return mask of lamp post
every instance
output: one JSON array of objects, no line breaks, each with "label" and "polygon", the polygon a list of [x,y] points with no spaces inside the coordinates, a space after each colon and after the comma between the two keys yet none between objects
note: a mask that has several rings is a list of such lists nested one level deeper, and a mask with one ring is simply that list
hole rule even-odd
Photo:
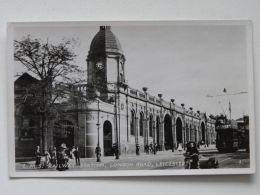
[{"label": "lamp post", "polygon": [[200,110],[197,110],[198,118],[199,118],[199,122],[197,134],[198,140],[200,144],[201,142],[201,138],[202,140],[201,136],[200,131],[201,133],[201,121]]},{"label": "lamp post", "polygon": [[118,84],[115,84],[115,87],[114,92],[115,90],[114,96],[115,96],[114,100],[115,108],[114,106],[115,114],[115,123],[116,139],[116,143],[113,147],[114,152],[115,150],[115,154],[117,161],[119,158],[119,139],[118,124],[118,105],[117,105],[118,103],[117,96],[119,93]]},{"label": "lamp post", "polygon": [[[158,96],[160,100],[160,107],[161,105],[160,110],[160,119],[161,117],[160,122],[161,120],[160,125],[160,131],[162,128],[162,117],[163,119],[162,114],[162,100],[163,94],[159,93]],[[164,139],[162,134],[161,143],[163,144],[160,144],[160,149],[160,150],[164,150]],[[159,139],[160,140],[160,136]],[[160,143],[160,141],[158,142]]]},{"label": "lamp post", "polygon": [[95,151],[97,159],[96,163],[97,162],[101,162],[100,155],[101,157],[101,151],[99,139],[100,139],[100,123],[99,119],[100,111],[99,105],[100,103],[99,99],[100,95],[100,92],[97,91],[96,94],[98,109],[98,114],[97,125],[96,123],[97,127],[98,137],[98,141],[97,146]]},{"label": "lamp post", "polygon": [[181,104],[183,111],[183,123],[184,123],[182,127],[183,128],[182,131],[182,146],[185,150],[185,134],[186,128],[185,113],[185,104],[183,103]]},{"label": "lamp post", "polygon": [[148,139],[149,139],[148,136],[149,136],[148,133],[148,117],[147,102],[147,92],[148,88],[146,87],[144,87],[142,88],[145,94],[145,100],[146,98],[145,102],[146,102],[145,106],[146,104],[145,109],[145,137],[146,141],[145,141],[147,145],[149,144]]},{"label": "lamp post", "polygon": [[188,138],[190,139],[186,141],[188,142],[189,141],[195,141],[196,143],[196,132],[194,131],[196,131],[194,127],[193,120],[193,108],[191,107],[188,109],[190,110],[190,114],[192,117],[191,116],[191,121],[190,130],[188,131],[188,135],[185,136]]},{"label": "lamp post", "polygon": [[[173,113],[171,105],[175,105],[174,104],[175,99],[171,99],[170,102],[171,100],[170,107],[171,119],[173,117]],[[172,144],[172,152],[174,152],[174,144]],[[173,135],[172,138],[173,139],[174,139]]]}]

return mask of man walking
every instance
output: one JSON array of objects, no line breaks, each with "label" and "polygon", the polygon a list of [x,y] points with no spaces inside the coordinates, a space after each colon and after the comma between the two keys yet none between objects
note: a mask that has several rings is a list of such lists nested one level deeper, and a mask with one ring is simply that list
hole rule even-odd
[{"label": "man walking", "polygon": [[76,164],[76,166],[80,166],[80,156],[78,146],[76,147],[77,148],[73,147],[73,153],[75,158]]}]

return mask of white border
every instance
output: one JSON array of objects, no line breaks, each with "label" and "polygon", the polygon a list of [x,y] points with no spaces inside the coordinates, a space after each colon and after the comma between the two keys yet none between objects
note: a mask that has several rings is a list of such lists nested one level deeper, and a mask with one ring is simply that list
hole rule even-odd
[{"label": "white border", "polygon": [[[12,177],[93,177],[128,176],[158,176],[181,175],[219,175],[242,174],[255,174],[255,127],[254,94],[253,60],[253,39],[252,22],[248,20],[209,20],[196,20],[184,21],[178,21],[106,21],[98,21],[86,22],[82,21],[74,22],[73,21],[67,22],[20,22],[8,23],[7,34],[7,63],[8,85],[7,89],[8,101],[8,107],[7,111],[8,121],[8,128],[9,176]],[[247,30],[247,51],[248,81],[249,103],[249,116],[250,120],[249,124],[250,134],[250,168],[239,168],[217,169],[181,170],[174,170],[169,169],[165,170],[133,170],[121,171],[117,170],[107,171],[79,171],[49,172],[39,171],[35,172],[17,171],[15,169],[15,152],[14,109],[14,97],[13,72],[14,68],[13,63],[13,34],[15,27],[22,26],[58,26],[65,26],[72,27],[80,24],[81,26],[96,25],[132,25],[158,25],[156,26],[165,25],[245,25]]]}]

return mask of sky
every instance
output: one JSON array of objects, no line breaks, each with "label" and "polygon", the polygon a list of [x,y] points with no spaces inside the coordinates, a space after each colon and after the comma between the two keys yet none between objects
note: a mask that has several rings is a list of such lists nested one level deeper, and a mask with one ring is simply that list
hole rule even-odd
[{"label": "sky", "polygon": [[[247,53],[246,30],[245,26],[239,25],[201,24],[195,23],[151,24],[142,25],[131,23],[117,24],[111,25],[111,29],[120,42],[126,59],[125,68],[126,76],[129,86],[141,90],[143,86],[148,87],[148,93],[155,96],[159,93],[163,93],[163,99],[168,101],[173,98],[177,104],[185,103],[185,107],[193,107],[194,110],[199,110],[208,114],[216,115],[224,112],[228,115],[228,107],[229,101],[231,102],[232,118],[236,119],[249,112],[248,105],[248,94],[229,96],[220,96],[212,98],[207,97],[207,95],[222,95],[225,87],[228,93],[237,93],[243,91],[248,91],[247,64]],[[48,41],[54,43],[58,43],[65,39],[72,39],[76,40],[74,50],[76,54],[75,63],[85,69],[87,66],[86,59],[92,39],[99,30],[99,24],[73,23],[55,24],[41,23],[43,24],[32,25],[28,24],[14,27],[13,39],[20,40],[29,34],[34,38],[39,38],[43,41]],[[15,70],[14,75],[21,74],[24,70],[23,66],[18,62],[14,62]]]}]

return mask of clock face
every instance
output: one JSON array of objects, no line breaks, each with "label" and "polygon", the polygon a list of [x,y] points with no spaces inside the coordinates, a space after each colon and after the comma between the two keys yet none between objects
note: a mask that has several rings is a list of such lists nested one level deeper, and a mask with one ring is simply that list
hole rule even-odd
[{"label": "clock face", "polygon": [[100,71],[104,69],[104,64],[100,61],[99,60],[96,64],[97,71],[98,70]]}]

